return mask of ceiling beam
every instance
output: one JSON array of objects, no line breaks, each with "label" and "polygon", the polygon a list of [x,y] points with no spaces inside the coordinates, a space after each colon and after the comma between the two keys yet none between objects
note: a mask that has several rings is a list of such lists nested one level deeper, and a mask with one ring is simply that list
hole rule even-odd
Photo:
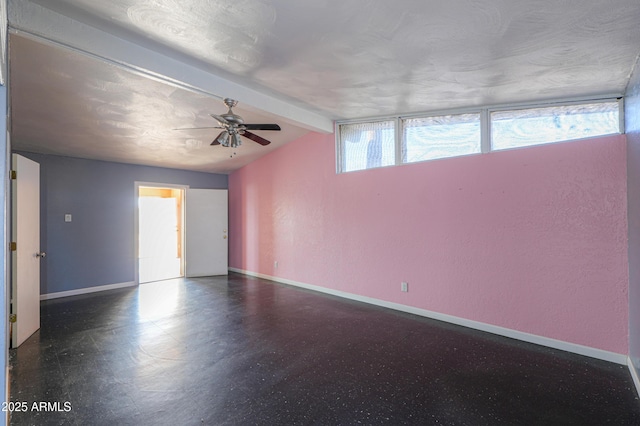
[{"label": "ceiling beam", "polygon": [[245,108],[253,109],[276,115],[284,121],[307,129],[324,133],[332,133],[334,129],[333,121],[324,116],[273,96],[242,85],[233,81],[171,57],[168,52],[160,52],[135,44],[51,10],[25,0],[9,0],[8,17],[10,30],[19,33],[23,33],[61,45],[155,79],[189,90],[217,98],[232,97],[241,102]]}]

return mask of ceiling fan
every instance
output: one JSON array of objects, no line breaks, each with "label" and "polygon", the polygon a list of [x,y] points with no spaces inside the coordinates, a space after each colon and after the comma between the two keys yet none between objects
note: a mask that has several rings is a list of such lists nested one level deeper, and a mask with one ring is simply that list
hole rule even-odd
[{"label": "ceiling fan", "polygon": [[[221,115],[209,114],[218,122],[219,126],[192,128],[190,129],[207,129],[216,128],[224,130],[212,141],[211,145],[221,145],[225,147],[230,147],[234,148],[239,147],[242,143],[240,136],[243,136],[261,145],[265,146],[271,143],[270,141],[250,132],[249,130],[260,130],[281,131],[279,124],[245,124],[243,118],[238,115],[233,113],[232,108],[236,106],[238,101],[226,97],[223,102],[228,108],[227,113]],[[178,130],[191,130],[189,129],[175,129]]]}]

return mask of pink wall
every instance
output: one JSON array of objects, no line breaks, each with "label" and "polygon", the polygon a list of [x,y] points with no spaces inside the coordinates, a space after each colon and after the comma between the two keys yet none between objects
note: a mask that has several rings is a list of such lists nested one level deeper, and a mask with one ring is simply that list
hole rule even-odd
[{"label": "pink wall", "polygon": [[[626,142],[624,136],[607,137],[336,175],[334,136],[312,133],[245,167],[230,176],[230,265],[236,268],[385,300],[614,352],[626,354],[628,348],[626,178]],[[400,292],[400,281],[409,281],[409,293]]]}]

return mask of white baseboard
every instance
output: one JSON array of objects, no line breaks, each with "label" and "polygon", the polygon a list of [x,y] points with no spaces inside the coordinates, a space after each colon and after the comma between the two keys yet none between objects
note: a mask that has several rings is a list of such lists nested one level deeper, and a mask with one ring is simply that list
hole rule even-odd
[{"label": "white baseboard", "polygon": [[630,357],[628,357],[628,361],[627,363],[637,392],[640,397],[640,377],[638,376],[638,372]]},{"label": "white baseboard", "polygon": [[623,365],[628,365],[628,355],[612,352],[568,342],[493,325],[405,305],[323,287],[271,276],[235,268],[229,268],[230,271],[307,289],[340,297],[404,312],[466,327],[552,348],[574,353]]},{"label": "white baseboard", "polygon": [[127,287],[136,286],[136,282],[132,281],[133,282],[128,282],[112,284],[90,287],[73,290],[52,293],[44,294],[40,294],[40,300],[47,300],[78,295],[110,290]]}]

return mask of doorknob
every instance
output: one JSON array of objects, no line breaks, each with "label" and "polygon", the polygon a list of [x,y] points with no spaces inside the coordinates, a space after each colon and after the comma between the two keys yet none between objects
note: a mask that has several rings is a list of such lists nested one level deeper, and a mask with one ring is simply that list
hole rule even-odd
[{"label": "doorknob", "polygon": [[39,258],[45,258],[46,256],[46,252],[37,252],[35,256]]}]

